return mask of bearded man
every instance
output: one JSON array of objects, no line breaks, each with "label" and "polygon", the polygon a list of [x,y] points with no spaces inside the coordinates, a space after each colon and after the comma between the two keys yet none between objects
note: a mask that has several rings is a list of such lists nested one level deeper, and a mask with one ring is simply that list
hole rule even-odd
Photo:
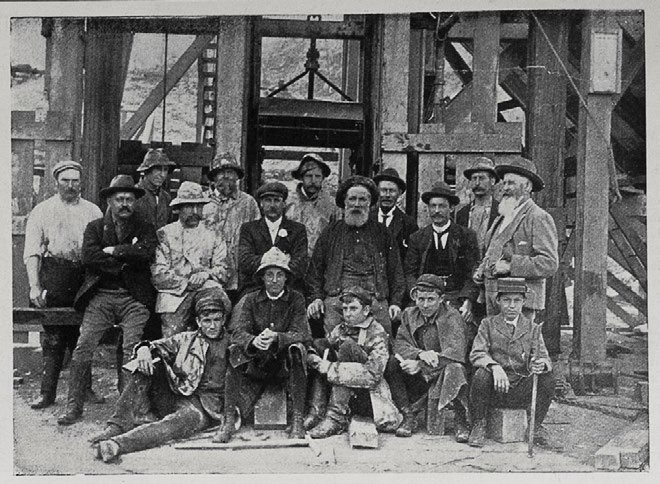
[{"label": "bearded man", "polygon": [[357,175],[350,177],[341,184],[336,195],[336,205],[344,210],[344,218],[329,225],[321,235],[315,247],[308,272],[307,281],[311,302],[306,310],[309,318],[324,318],[324,329],[327,336],[342,320],[342,305],[339,297],[344,289],[353,286],[359,286],[375,294],[371,309],[374,318],[387,330],[388,334],[392,334],[392,320],[398,317],[401,311],[401,303],[405,290],[402,268],[397,245],[386,227],[374,220],[369,220],[369,208],[377,203],[378,190],[372,179]]},{"label": "bearded man", "polygon": [[486,250],[485,255],[474,276],[475,282],[485,284],[487,312],[489,316],[498,314],[500,310],[497,301],[497,279],[503,277],[513,277],[524,278],[529,291],[524,304],[523,315],[534,322],[536,312],[545,308],[545,280],[554,275],[558,267],[558,241],[557,230],[553,219],[549,213],[539,207],[531,198],[531,193],[541,191],[545,186],[532,161],[519,156],[509,163],[495,167],[496,174],[502,179],[503,195],[498,208],[500,215],[495,221],[486,236],[485,242]]}]

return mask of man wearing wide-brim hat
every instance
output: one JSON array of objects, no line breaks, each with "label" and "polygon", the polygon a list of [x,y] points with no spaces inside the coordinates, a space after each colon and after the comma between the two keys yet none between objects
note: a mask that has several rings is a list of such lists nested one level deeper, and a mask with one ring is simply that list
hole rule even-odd
[{"label": "man wearing wide-brim hat", "polygon": [[[135,214],[134,207],[136,199],[144,195],[144,189],[136,187],[130,175],[118,175],[111,181],[110,186],[101,190],[100,195],[107,200],[108,207],[105,216],[89,223],[84,233],[82,253],[82,262],[86,270],[85,279],[76,296],[74,308],[84,312],[78,343],[72,355],[69,380],[69,390],[66,413],[57,420],[60,425],[69,425],[81,419],[83,411],[84,381],[83,377],[91,366],[94,352],[105,331],[115,325],[121,326],[123,336],[123,350],[124,360],[129,360],[134,346],[140,339],[155,302],[155,291],[151,283],[149,266],[152,261],[157,243],[156,232],[152,224]],[[119,382],[120,392],[123,387],[123,380],[120,375]]]},{"label": "man wearing wide-brim hat", "polygon": [[287,282],[293,288],[303,293],[304,289],[304,279],[308,263],[307,236],[305,226],[289,219],[283,214],[288,194],[287,186],[278,181],[270,181],[259,187],[256,194],[263,215],[261,219],[245,223],[240,229],[239,250],[239,289],[242,295],[251,290],[259,288],[261,284],[254,281],[255,270],[259,267],[263,254],[275,246],[289,256],[292,275]]},{"label": "man wearing wide-brim hat", "polygon": [[445,282],[444,298],[459,310],[468,324],[473,323],[473,306],[477,299],[479,291],[472,279],[472,274],[479,261],[479,250],[476,234],[472,230],[454,223],[451,218],[453,208],[460,202],[453,189],[442,181],[437,181],[430,189],[422,194],[422,200],[427,205],[431,223],[411,236],[404,266],[407,287],[410,291],[416,283],[418,277],[424,274],[433,274],[441,277]]},{"label": "man wearing wide-brim hat", "polygon": [[405,289],[399,252],[396,243],[386,227],[374,220],[369,220],[369,209],[377,204],[378,190],[372,179],[356,175],[348,178],[340,185],[336,195],[336,205],[344,210],[344,218],[329,225],[317,241],[310,264],[307,280],[307,284],[310,291],[308,313],[309,318],[323,318],[326,336],[341,321],[342,307],[339,297],[342,291],[348,287],[358,285],[374,293],[375,299],[371,307],[374,317],[391,334],[392,329],[391,320],[398,317]]},{"label": "man wearing wide-brim hat", "polygon": [[164,186],[169,174],[176,167],[176,163],[170,160],[165,151],[161,148],[150,148],[144,157],[143,161],[136,171],[140,174],[141,177],[137,186],[144,189],[144,195],[136,202],[135,209],[139,216],[147,220],[157,229],[162,227],[172,221],[172,213],[170,205],[171,197],[168,191]]},{"label": "man wearing wide-brim hat", "polygon": [[485,284],[487,315],[493,315],[499,313],[499,307],[496,302],[496,291],[497,279],[503,277],[521,277],[525,279],[529,290],[523,310],[526,317],[534,320],[536,312],[545,308],[545,280],[554,275],[558,267],[558,241],[557,230],[552,216],[537,205],[531,197],[532,192],[542,191],[544,183],[531,160],[519,156],[506,163],[496,166],[495,171],[502,180],[502,197],[498,210],[500,214],[486,235],[485,244],[485,255],[475,274],[475,281]]},{"label": "man wearing wide-brim hat", "polygon": [[406,190],[406,184],[395,168],[388,168],[372,178],[379,190],[378,206],[370,209],[370,218],[371,218],[386,226],[395,240],[399,249],[401,261],[404,261],[409,241],[409,237],[419,229],[416,220],[407,214],[397,206],[399,199]]},{"label": "man wearing wide-brim hat", "polygon": [[300,181],[294,192],[289,194],[287,201],[285,214],[288,219],[301,223],[305,226],[307,232],[308,246],[308,252],[310,256],[321,232],[332,222],[340,218],[341,214],[333,198],[324,187],[324,180],[331,174],[331,169],[318,153],[307,153],[302,157],[299,166],[292,173],[293,178]]},{"label": "man wearing wide-brim hat", "polygon": [[297,291],[288,287],[286,281],[292,275],[289,256],[273,246],[263,257],[254,274],[261,282],[261,288],[244,296],[235,310],[230,329],[231,341],[226,379],[225,402],[225,421],[213,439],[217,442],[228,442],[235,430],[236,414],[235,407],[239,409],[241,415],[249,415],[267,384],[285,384],[293,405],[290,438],[304,438],[303,419],[306,388],[306,377],[305,364],[306,346],[311,340],[310,329],[306,318],[304,297]]},{"label": "man wearing wide-brim hat", "polygon": [[210,201],[204,206],[203,211],[204,224],[210,228],[227,243],[228,279],[225,288],[234,305],[238,298],[238,245],[240,237],[240,227],[245,223],[260,218],[259,206],[252,196],[240,190],[238,186],[238,180],[244,177],[244,170],[237,161],[233,154],[226,152],[218,152],[211,162],[210,169],[207,176],[211,184],[212,189],[209,195]]},{"label": "man wearing wide-brim hat", "polygon": [[203,191],[201,185],[185,180],[178,189],[177,196],[170,204],[174,211],[178,211],[178,220],[163,227],[157,231],[158,241],[154,262],[151,267],[152,281],[158,293],[155,311],[161,315],[163,336],[167,337],[193,328],[193,301],[196,293],[201,289],[213,287],[222,287],[228,279],[226,242],[213,231],[201,223],[203,206],[210,201]]}]

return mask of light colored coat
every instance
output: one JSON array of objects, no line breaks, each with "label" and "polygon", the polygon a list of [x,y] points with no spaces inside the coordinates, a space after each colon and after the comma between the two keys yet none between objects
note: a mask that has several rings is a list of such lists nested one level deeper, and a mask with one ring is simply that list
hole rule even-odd
[{"label": "light colored coat", "polygon": [[151,267],[153,285],[158,291],[156,306],[156,313],[167,313],[176,311],[188,292],[188,284],[191,276],[196,273],[204,271],[209,272],[209,278],[203,287],[221,287],[227,282],[229,273],[227,261],[227,248],[224,240],[213,231],[201,224],[194,228],[186,228],[178,221],[167,225],[157,231],[158,241],[154,262]]},{"label": "light colored coat", "polygon": [[299,184],[294,192],[290,193],[287,203],[285,214],[288,219],[301,223],[306,227],[309,257],[311,257],[314,247],[322,231],[332,222],[341,218],[341,211],[336,205],[333,197],[322,189],[315,198],[309,198],[301,191],[302,184]]}]

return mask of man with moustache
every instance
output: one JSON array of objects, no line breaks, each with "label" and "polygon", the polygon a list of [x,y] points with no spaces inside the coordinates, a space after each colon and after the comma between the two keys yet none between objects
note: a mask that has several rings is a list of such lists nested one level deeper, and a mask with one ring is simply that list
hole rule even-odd
[{"label": "man with moustache", "polygon": [[406,191],[406,184],[394,168],[387,168],[380,174],[372,178],[378,187],[379,191],[378,208],[374,208],[370,210],[370,218],[371,218],[386,226],[395,240],[399,249],[401,261],[404,261],[409,241],[409,237],[418,230],[417,222],[398,207],[397,203],[402,194]]},{"label": "man with moustache", "polygon": [[196,294],[199,290],[212,287],[221,287],[227,282],[227,253],[225,241],[201,223],[203,206],[210,201],[203,193],[202,187],[196,183],[184,181],[177,192],[177,197],[170,204],[173,209],[178,210],[179,220],[157,230],[158,243],[154,263],[151,267],[152,281],[158,293],[155,311],[161,314],[163,337],[167,338],[183,331],[193,329],[193,302]]},{"label": "man with moustache", "polygon": [[169,174],[176,164],[170,160],[162,148],[150,148],[146,154],[141,165],[135,170],[142,176],[137,186],[145,190],[145,195],[141,197],[137,200],[134,208],[138,216],[146,220],[154,226],[157,230],[169,223],[172,219],[172,213],[170,205],[171,197],[169,193],[163,186]]},{"label": "man with moustache", "polygon": [[496,174],[502,179],[503,195],[498,208],[500,214],[486,235],[485,243],[486,249],[484,257],[474,276],[475,282],[485,284],[487,314],[491,316],[500,312],[496,299],[497,295],[497,279],[503,277],[515,277],[524,278],[529,289],[523,309],[523,315],[533,321],[537,312],[545,308],[545,279],[552,276],[558,268],[558,239],[556,227],[551,215],[537,205],[531,198],[531,193],[541,191],[545,186],[532,161],[519,156],[506,164],[495,167]]},{"label": "man with moustache", "polygon": [[263,215],[261,219],[243,224],[241,228],[238,248],[239,254],[239,289],[242,295],[259,287],[258,281],[254,281],[254,273],[259,266],[263,255],[275,246],[290,257],[290,266],[292,274],[288,282],[291,287],[302,293],[304,289],[304,279],[308,261],[307,237],[305,226],[289,219],[283,215],[288,193],[287,187],[280,182],[274,181],[263,184],[257,191],[257,197]]},{"label": "man with moustache", "polygon": [[341,218],[341,214],[332,197],[323,187],[324,180],[331,174],[330,167],[326,164],[321,156],[315,153],[308,153],[303,156],[297,169],[291,172],[294,179],[301,180],[294,192],[288,196],[285,214],[288,219],[301,223],[305,226],[307,233],[308,251],[310,258],[319,235],[330,223]]},{"label": "man with moustache", "polygon": [[[84,311],[78,342],[72,356],[69,379],[69,389],[66,413],[57,420],[59,425],[70,425],[82,419],[84,394],[84,376],[91,366],[94,351],[105,331],[115,325],[120,326],[123,332],[123,361],[130,359],[133,348],[140,340],[145,326],[155,302],[155,292],[150,280],[150,267],[157,243],[154,226],[134,213],[135,200],[144,195],[144,189],[135,186],[132,177],[128,175],[117,175],[111,182],[110,186],[101,190],[100,196],[107,199],[108,209],[104,217],[90,222],[84,232],[82,254],[82,261],[86,271],[85,280],[74,301],[74,308]],[[119,377],[120,393],[125,383],[122,373]]]},{"label": "man with moustache", "polygon": [[372,179],[357,175],[348,178],[340,186],[336,195],[336,205],[344,210],[344,218],[329,225],[320,236],[316,244],[309,267],[307,281],[310,292],[308,314],[310,318],[324,317],[324,329],[327,336],[341,320],[343,308],[339,297],[344,289],[353,286],[359,286],[373,293],[375,297],[371,306],[372,316],[392,335],[391,320],[397,318],[401,310],[401,303],[405,288],[399,252],[395,242],[386,227],[369,218],[369,208],[377,203],[378,190]]},{"label": "man with moustache", "polygon": [[226,242],[227,248],[228,278],[225,289],[233,304],[238,301],[238,275],[239,271],[238,256],[238,245],[240,238],[240,229],[243,224],[260,218],[259,207],[254,197],[238,189],[238,180],[244,176],[244,171],[230,152],[217,154],[212,160],[208,176],[213,188],[209,196],[211,201],[204,206],[203,213],[204,223]]},{"label": "man with moustache", "polygon": [[[35,206],[27,220],[25,231],[24,262],[26,267],[30,289],[29,296],[30,304],[36,308],[73,306],[76,293],[84,279],[84,268],[81,261],[84,230],[88,223],[102,216],[98,206],[80,197],[80,187],[82,166],[74,160],[59,161],[53,168],[52,174],[56,181],[58,193]],[[42,366],[40,396],[30,404],[33,409],[46,408],[54,403],[58,381],[67,348],[73,353],[79,334],[79,328],[75,326],[45,325],[42,340]],[[86,390],[88,402],[102,403],[105,399],[94,394],[91,388],[91,370],[86,377]]]}]

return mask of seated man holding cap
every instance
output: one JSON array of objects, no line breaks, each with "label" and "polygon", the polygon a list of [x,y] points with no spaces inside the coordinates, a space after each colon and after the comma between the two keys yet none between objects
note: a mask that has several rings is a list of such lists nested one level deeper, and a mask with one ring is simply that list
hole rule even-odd
[{"label": "seated man holding cap", "polygon": [[485,440],[486,420],[489,407],[529,408],[532,398],[533,374],[538,374],[538,389],[535,416],[535,443],[542,445],[547,444],[547,434],[541,425],[547,413],[554,395],[554,381],[552,373],[552,365],[541,332],[541,325],[536,325],[522,313],[528,289],[524,278],[499,278],[497,282],[497,292],[496,301],[500,309],[499,315],[486,317],[481,323],[470,354],[470,362],[476,370],[472,379],[470,391],[470,413],[474,424],[467,443],[475,447],[483,447]]}]

